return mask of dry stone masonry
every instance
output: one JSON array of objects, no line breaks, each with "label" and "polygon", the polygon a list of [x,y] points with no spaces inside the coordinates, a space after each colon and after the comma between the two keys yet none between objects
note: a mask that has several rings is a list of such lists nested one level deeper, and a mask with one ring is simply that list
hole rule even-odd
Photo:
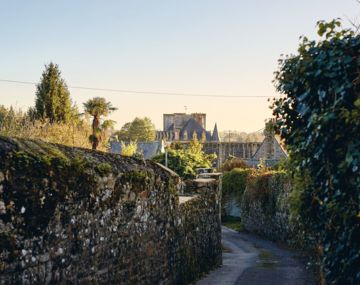
[{"label": "dry stone masonry", "polygon": [[0,137],[0,284],[187,284],[198,278],[203,274],[221,264],[221,236],[219,210],[220,206],[220,191],[216,179],[193,181],[193,195],[180,204],[178,192],[179,179],[177,175],[152,162],[123,157],[116,155],[44,143],[40,141],[13,139]]}]

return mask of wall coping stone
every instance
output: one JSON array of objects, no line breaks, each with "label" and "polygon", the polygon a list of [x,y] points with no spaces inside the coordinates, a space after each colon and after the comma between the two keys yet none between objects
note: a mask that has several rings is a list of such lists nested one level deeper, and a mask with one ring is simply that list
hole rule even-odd
[{"label": "wall coping stone", "polygon": [[179,204],[182,204],[192,200],[199,197],[199,195],[193,195],[191,196],[179,196]]}]

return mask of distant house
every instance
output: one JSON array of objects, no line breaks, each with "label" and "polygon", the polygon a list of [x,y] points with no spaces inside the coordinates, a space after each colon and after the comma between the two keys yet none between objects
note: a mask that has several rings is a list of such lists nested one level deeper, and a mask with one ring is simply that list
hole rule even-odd
[{"label": "distant house", "polygon": [[251,166],[255,166],[259,164],[260,160],[264,160],[267,166],[271,166],[288,156],[287,153],[281,145],[277,138],[273,134],[269,133],[264,135],[266,136],[265,137],[263,141],[251,159],[247,161]]}]

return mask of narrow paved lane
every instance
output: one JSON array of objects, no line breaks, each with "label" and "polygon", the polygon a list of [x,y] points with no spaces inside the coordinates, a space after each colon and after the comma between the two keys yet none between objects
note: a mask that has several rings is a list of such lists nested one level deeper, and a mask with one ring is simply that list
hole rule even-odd
[{"label": "narrow paved lane", "polygon": [[315,284],[311,273],[307,270],[302,262],[297,259],[294,253],[284,249],[269,241],[261,239],[251,234],[239,233],[223,226],[222,231],[223,255],[223,266],[217,270],[213,271],[203,279],[196,283],[199,285],[220,285],[224,284],[229,285],[237,284],[242,285],[311,285]]}]

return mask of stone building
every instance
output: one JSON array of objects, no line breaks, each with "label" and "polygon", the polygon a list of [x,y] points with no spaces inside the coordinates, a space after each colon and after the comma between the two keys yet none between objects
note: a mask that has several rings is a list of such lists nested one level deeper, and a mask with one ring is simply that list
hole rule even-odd
[{"label": "stone building", "polygon": [[220,141],[216,123],[212,132],[206,130],[206,114],[202,113],[194,113],[190,114],[182,113],[174,113],[172,114],[163,114],[163,130],[156,133],[156,140],[176,141],[180,141],[185,142],[190,141],[195,138],[203,142],[218,142]]}]

